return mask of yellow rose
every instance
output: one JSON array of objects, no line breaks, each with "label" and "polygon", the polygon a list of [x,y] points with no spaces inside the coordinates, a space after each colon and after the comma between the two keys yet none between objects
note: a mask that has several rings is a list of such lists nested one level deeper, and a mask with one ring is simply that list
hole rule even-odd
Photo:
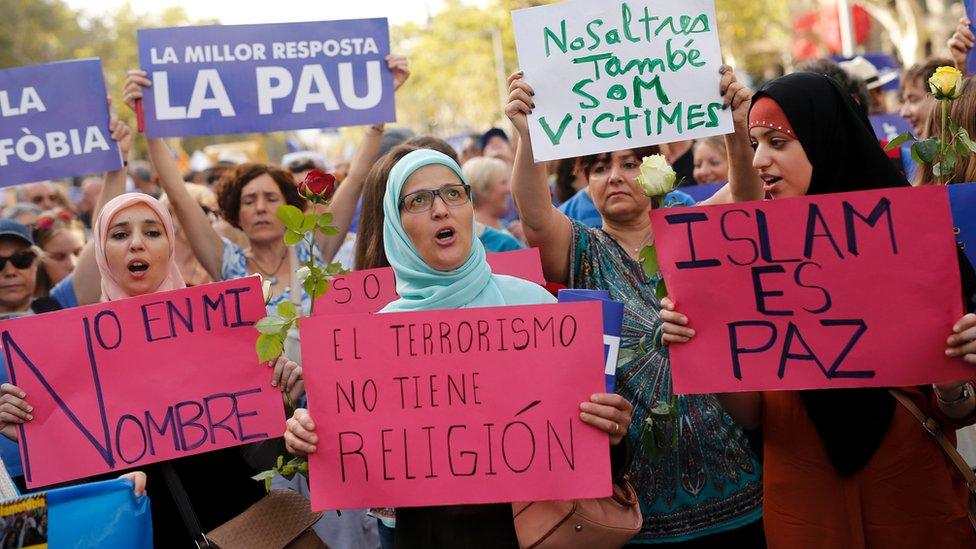
[{"label": "yellow rose", "polygon": [[640,168],[640,174],[637,179],[640,186],[645,195],[652,197],[656,197],[665,195],[673,190],[676,177],[676,173],[668,163],[663,155],[658,154],[647,157],[644,157]]},{"label": "yellow rose", "polygon": [[948,99],[953,100],[957,99],[961,96],[962,86],[962,73],[954,67],[946,66],[940,66],[928,81],[932,94],[938,99]]}]

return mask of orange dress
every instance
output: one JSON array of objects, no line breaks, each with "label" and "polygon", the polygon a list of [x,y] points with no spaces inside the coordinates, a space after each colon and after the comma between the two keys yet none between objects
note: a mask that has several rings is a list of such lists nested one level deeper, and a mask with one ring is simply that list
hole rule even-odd
[{"label": "orange dress", "polygon": [[[833,469],[823,445],[796,392],[767,392],[763,394],[764,478],[764,527],[770,549],[945,548],[958,549],[976,547],[976,536],[967,516],[967,490],[958,472],[930,436],[902,405],[897,404],[889,427],[876,453],[866,466],[850,477],[841,477]],[[952,420],[940,413],[934,395],[929,398],[918,389],[904,389],[918,406],[945,426],[951,441],[955,442],[954,429],[973,423],[974,419]]]}]

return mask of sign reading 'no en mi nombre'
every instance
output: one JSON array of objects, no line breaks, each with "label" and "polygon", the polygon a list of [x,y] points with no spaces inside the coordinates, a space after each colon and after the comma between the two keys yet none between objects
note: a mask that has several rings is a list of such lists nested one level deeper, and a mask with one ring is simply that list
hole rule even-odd
[{"label": "sign reading 'no en mi nombre'", "polygon": [[556,5],[535,7],[512,12],[519,60],[527,83],[534,87],[536,107],[528,117],[535,161],[543,161],[728,133],[732,132],[731,111],[723,110],[719,87],[721,60],[713,0],[631,0],[620,2],[597,0],[577,0]]}]

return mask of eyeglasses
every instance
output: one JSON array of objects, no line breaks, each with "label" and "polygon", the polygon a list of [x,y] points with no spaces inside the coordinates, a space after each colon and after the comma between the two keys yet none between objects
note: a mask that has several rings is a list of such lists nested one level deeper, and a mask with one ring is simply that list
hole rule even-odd
[{"label": "eyeglasses", "polygon": [[399,207],[408,213],[421,213],[429,211],[433,206],[435,197],[439,196],[448,207],[459,207],[469,202],[471,193],[470,185],[462,184],[445,185],[438,190],[421,190],[406,195],[401,198],[399,203]]},{"label": "eyeglasses", "polygon": [[48,195],[35,195],[30,199],[32,203],[36,204],[40,204],[46,201],[57,202],[59,197],[55,194]]},{"label": "eyeglasses", "polygon": [[15,268],[23,270],[29,268],[34,262],[37,257],[36,253],[31,250],[21,250],[7,257],[0,256],[0,272],[5,268],[8,261],[12,263]]},{"label": "eyeglasses", "polygon": [[288,170],[293,173],[299,173],[305,171],[313,170],[318,168],[314,162],[310,160],[300,160],[291,162],[287,166]]}]

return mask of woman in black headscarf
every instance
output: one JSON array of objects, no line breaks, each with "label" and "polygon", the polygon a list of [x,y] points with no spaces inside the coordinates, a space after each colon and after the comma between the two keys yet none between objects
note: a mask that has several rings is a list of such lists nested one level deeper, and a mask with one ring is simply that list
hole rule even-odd
[{"label": "woman in black headscarf", "polygon": [[[968,491],[942,453],[919,423],[882,388],[862,389],[738,393],[718,395],[727,412],[746,429],[762,428],[764,439],[764,526],[770,547],[975,547],[976,538],[967,516]],[[736,189],[734,197],[777,198],[905,186],[909,184],[881,151],[868,123],[838,84],[826,76],[810,73],[795,73],[769,82],[749,101],[734,102],[734,117],[748,113],[749,136],[755,153],[752,163],[756,176],[736,182],[752,189]],[[939,420],[945,432],[976,422],[976,400],[971,380],[903,389],[926,414]],[[955,325],[946,353],[976,364],[976,315],[968,314]],[[673,310],[675,305],[666,299],[661,301],[665,343],[684,343],[694,335],[685,316]],[[972,267],[960,256],[967,310],[974,308]],[[731,156],[730,164],[743,161]]]}]

